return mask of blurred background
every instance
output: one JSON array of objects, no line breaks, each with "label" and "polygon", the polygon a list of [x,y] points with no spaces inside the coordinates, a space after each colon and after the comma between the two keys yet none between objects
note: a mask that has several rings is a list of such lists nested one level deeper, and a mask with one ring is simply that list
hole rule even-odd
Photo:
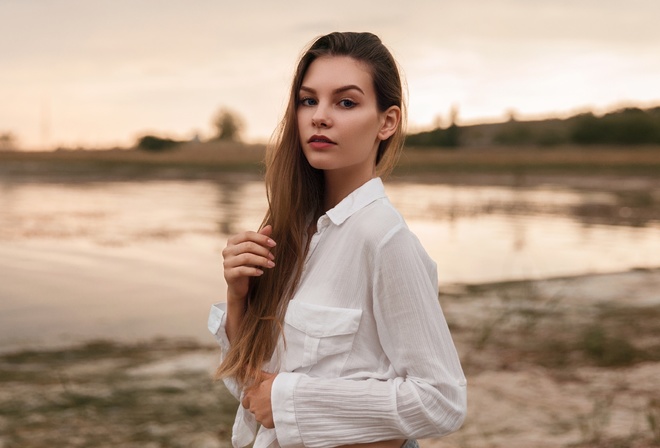
[{"label": "blurred background", "polygon": [[401,163],[385,184],[389,195],[439,266],[439,295],[470,382],[470,412],[463,430],[445,439],[421,441],[423,447],[660,446],[660,337],[656,334],[660,310],[660,82],[660,3],[651,0],[555,1],[498,0],[304,3],[299,1],[32,1],[0,1],[0,442],[0,446],[227,446],[236,403],[211,377],[218,355],[205,323],[210,304],[225,299],[221,251],[229,234],[258,226],[267,206],[261,177],[264,149],[283,112],[294,67],[301,52],[316,36],[333,31],[370,31],[379,35],[398,60],[408,85],[409,134]]}]

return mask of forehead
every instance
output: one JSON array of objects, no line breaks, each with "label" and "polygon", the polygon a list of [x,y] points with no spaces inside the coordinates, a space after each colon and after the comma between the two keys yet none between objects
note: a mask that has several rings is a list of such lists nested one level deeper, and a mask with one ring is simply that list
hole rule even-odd
[{"label": "forehead", "polygon": [[318,90],[326,89],[333,90],[348,85],[356,85],[364,91],[373,90],[371,73],[367,65],[362,62],[347,56],[322,56],[313,61],[309,67],[303,79],[303,86],[309,87]]}]

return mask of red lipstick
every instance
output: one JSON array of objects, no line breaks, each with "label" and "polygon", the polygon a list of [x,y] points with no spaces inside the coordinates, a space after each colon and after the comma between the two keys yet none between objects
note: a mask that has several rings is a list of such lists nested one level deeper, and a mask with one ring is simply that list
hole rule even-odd
[{"label": "red lipstick", "polygon": [[313,148],[319,150],[328,148],[336,144],[336,143],[327,137],[323,135],[313,135],[308,141],[309,145]]}]

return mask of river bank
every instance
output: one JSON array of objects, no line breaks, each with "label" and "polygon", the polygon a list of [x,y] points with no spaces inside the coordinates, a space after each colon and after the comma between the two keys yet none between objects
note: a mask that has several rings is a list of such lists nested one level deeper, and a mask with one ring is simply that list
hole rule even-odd
[{"label": "river bank", "polygon": [[[448,285],[441,290],[440,298],[466,371],[469,385],[469,415],[460,432],[443,439],[421,441],[422,448],[495,447],[651,447],[660,444],[660,335],[656,332],[660,311],[660,269],[543,280],[474,285]],[[0,447],[88,446],[159,447],[227,447],[236,401],[211,377],[219,353],[209,340],[156,339],[133,344],[98,340],[56,349],[6,350],[0,357]]]},{"label": "river bank", "polygon": [[[517,184],[528,178],[547,177],[555,180],[587,177],[626,178],[637,177],[651,182],[660,178],[660,146],[614,146],[596,145],[586,146],[566,145],[547,148],[530,146],[510,147],[470,147],[454,149],[408,147],[404,149],[395,172],[395,177],[437,177],[460,180],[463,176],[469,176],[473,182],[481,178],[488,182],[489,177],[497,179],[512,177]],[[155,152],[119,148],[103,150],[65,149],[37,152],[0,151],[0,179],[59,179],[63,180],[156,179],[217,179],[231,173],[238,173],[258,175],[263,172],[265,146],[216,141],[199,143],[186,143],[172,149]]]}]

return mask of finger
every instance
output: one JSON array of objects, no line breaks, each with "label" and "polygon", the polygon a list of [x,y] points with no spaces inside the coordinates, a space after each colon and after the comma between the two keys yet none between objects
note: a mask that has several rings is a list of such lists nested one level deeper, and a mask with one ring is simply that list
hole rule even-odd
[{"label": "finger", "polygon": [[264,239],[265,236],[253,231],[246,231],[233,235],[227,239],[227,246],[235,245],[245,241]]},{"label": "finger", "polygon": [[270,247],[272,247],[276,246],[276,242],[270,238],[272,234],[273,230],[272,225],[271,226],[270,224],[265,226],[258,231],[259,234],[264,236],[268,238],[266,240],[266,245]]},{"label": "finger", "polygon": [[272,235],[272,231],[273,231],[272,225],[266,225],[257,232],[265,236],[269,237]]},{"label": "finger", "polygon": [[229,270],[225,270],[224,274],[227,281],[230,282],[234,279],[242,277],[252,277],[259,276],[263,275],[264,271],[258,268],[249,266],[241,266]]},{"label": "finger", "polygon": [[271,268],[275,266],[275,264],[271,257],[266,257],[249,253],[241,253],[241,254],[226,257],[223,261],[223,265],[224,269],[231,269],[237,267],[245,266],[256,267]]},{"label": "finger", "polygon": [[239,255],[243,253],[248,253],[258,255],[265,257],[275,259],[271,252],[269,248],[252,241],[246,241],[238,244],[226,247],[223,251],[223,256],[227,257]]},{"label": "finger", "polygon": [[[228,239],[227,245],[235,245],[245,241],[252,241],[265,247],[273,247],[277,244],[270,237],[272,230],[272,226],[266,226],[258,232],[251,231],[243,232],[233,236]],[[259,232],[266,232],[264,234]]]}]

